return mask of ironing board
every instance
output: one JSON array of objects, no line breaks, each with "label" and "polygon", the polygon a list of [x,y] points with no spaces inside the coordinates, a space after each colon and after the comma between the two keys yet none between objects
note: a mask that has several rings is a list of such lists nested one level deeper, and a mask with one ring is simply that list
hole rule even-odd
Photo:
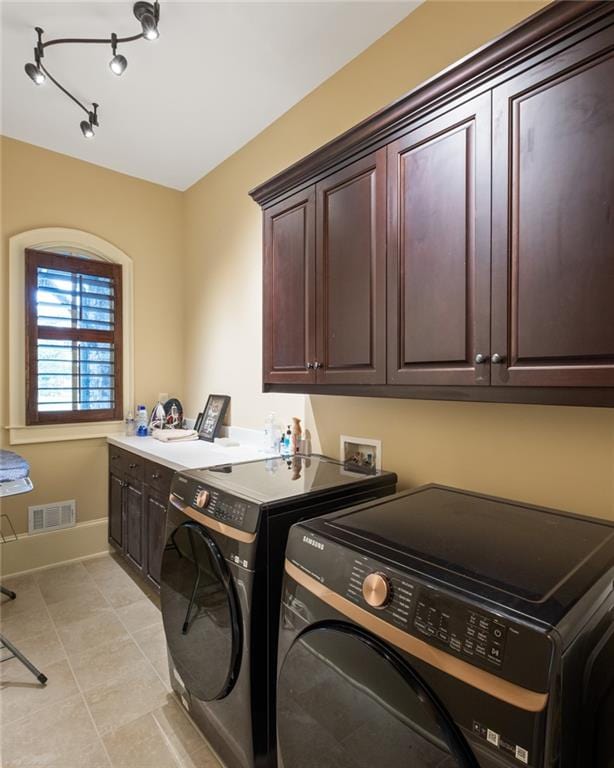
[{"label": "ironing board", "polygon": [[23,457],[11,451],[5,450],[0,450],[0,497],[15,495],[28,492],[33,489],[33,485],[29,477],[29,464]]},{"label": "ironing board", "polygon": [[[25,459],[12,451],[0,450],[0,498],[29,492],[34,488],[29,476],[29,464]],[[47,682],[47,677],[36,668],[4,635],[0,634],[0,647],[6,647],[11,655],[1,661],[6,661],[12,658],[17,658],[37,679],[44,686]],[[0,583],[0,593],[15,601],[17,596],[15,592],[6,588]]]}]

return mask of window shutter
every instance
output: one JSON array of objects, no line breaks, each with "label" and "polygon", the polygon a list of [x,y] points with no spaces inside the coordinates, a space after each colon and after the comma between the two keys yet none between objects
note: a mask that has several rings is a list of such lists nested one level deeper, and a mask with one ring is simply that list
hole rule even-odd
[{"label": "window shutter", "polygon": [[82,257],[28,250],[26,254],[26,320],[27,424],[83,422],[118,419],[122,417],[121,344],[121,266]]}]

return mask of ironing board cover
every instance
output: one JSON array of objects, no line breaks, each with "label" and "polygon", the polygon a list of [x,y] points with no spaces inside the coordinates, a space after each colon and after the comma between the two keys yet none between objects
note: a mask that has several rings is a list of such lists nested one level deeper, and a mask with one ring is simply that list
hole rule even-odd
[{"label": "ironing board cover", "polygon": [[30,468],[28,462],[21,456],[11,451],[5,450],[0,450],[0,483],[8,482],[22,479],[28,477]]}]

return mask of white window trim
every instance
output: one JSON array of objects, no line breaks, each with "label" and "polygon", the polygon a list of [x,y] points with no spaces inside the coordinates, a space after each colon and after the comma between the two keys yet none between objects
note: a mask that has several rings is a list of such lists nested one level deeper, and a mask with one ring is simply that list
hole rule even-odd
[{"label": "white window trim", "polygon": [[39,443],[104,437],[123,431],[123,421],[70,424],[26,425],[25,358],[25,249],[30,248],[44,250],[61,249],[65,251],[83,254],[105,261],[122,264],[123,360],[123,408],[128,409],[134,398],[134,380],[133,273],[133,263],[130,257],[111,243],[93,234],[76,229],[58,228],[41,228],[20,233],[9,239],[9,424],[5,427],[9,432],[9,444]]}]

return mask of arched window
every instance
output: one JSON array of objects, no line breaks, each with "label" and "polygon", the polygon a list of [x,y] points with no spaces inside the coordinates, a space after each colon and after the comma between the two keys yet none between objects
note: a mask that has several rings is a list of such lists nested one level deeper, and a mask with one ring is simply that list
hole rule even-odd
[{"label": "arched window", "polygon": [[103,435],[116,431],[123,418],[123,408],[132,400],[132,263],[128,257],[108,242],[81,231],[53,229],[22,233],[10,239],[10,426],[12,443],[78,438]]}]

